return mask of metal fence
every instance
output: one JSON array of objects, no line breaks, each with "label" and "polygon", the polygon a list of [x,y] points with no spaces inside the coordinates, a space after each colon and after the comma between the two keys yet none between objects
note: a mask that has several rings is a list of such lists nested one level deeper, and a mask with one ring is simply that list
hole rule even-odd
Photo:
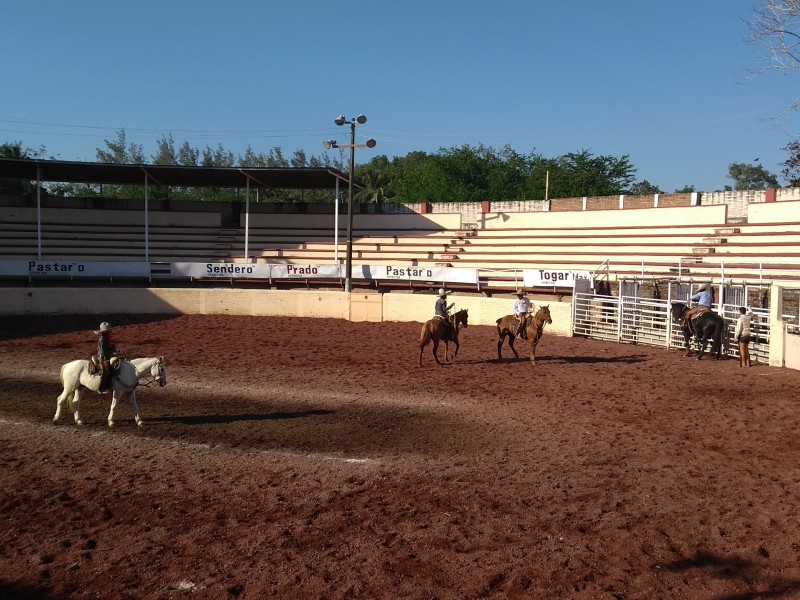
[{"label": "metal fence", "polygon": [[[576,293],[573,300],[573,335],[621,343],[640,344],[670,348],[683,348],[684,340],[679,326],[671,318],[671,300],[641,298],[635,295],[622,295],[618,297],[586,293]],[[768,364],[770,331],[769,324],[769,309],[750,309],[752,314],[751,329],[754,341],[750,345],[752,360]],[[723,338],[723,352],[738,358],[738,346],[733,340],[736,320],[740,314],[738,308],[741,304],[723,304],[719,309],[727,324],[727,333]],[[674,289],[670,295],[675,300],[684,301],[688,298],[682,290]],[[737,294],[731,294],[730,299],[741,300]]]}]

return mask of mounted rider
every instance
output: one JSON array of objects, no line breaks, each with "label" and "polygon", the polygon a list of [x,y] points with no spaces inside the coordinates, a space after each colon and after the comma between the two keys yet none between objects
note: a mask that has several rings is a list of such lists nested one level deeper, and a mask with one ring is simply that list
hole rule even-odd
[{"label": "mounted rider", "polygon": [[514,315],[517,321],[517,330],[516,339],[527,339],[527,330],[524,324],[526,319],[532,308],[532,304],[529,298],[525,294],[524,289],[520,288],[516,290],[517,299],[514,301],[513,307]]},{"label": "mounted rider", "polygon": [[455,329],[449,312],[453,307],[455,303],[447,304],[447,296],[449,292],[443,288],[438,289],[438,298],[435,304],[435,313],[434,318],[441,320],[444,326],[445,332],[444,339],[455,339]]},{"label": "mounted rider", "polygon": [[109,389],[111,381],[112,369],[111,360],[119,351],[113,342],[111,336],[111,332],[114,328],[109,323],[104,321],[94,333],[99,336],[97,344],[97,352],[92,358],[90,362],[95,367],[99,367],[101,380],[98,390],[99,393],[105,393]]},{"label": "mounted rider", "polygon": [[692,320],[705,313],[710,311],[713,304],[714,298],[713,290],[710,284],[706,283],[701,286],[697,293],[691,296],[689,300],[697,302],[697,305],[689,309],[685,314],[682,322],[682,326],[689,326]]}]

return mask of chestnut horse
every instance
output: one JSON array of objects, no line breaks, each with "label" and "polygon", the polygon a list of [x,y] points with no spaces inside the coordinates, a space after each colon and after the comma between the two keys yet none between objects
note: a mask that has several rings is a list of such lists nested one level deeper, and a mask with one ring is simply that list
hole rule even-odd
[{"label": "chestnut horse", "polygon": [[437,354],[440,341],[445,341],[445,362],[449,362],[448,354],[449,348],[449,342],[453,341],[455,345],[455,350],[452,356],[453,360],[458,353],[459,345],[458,336],[460,327],[466,328],[468,325],[468,309],[463,309],[458,311],[451,316],[450,320],[453,325],[452,330],[446,330],[442,319],[434,318],[428,321],[422,326],[419,345],[419,361],[418,366],[422,366],[422,354],[425,347],[433,340],[432,353],[438,365],[443,366]]},{"label": "chestnut horse", "polygon": [[498,361],[503,361],[501,350],[504,340],[508,337],[508,344],[517,359],[519,356],[514,346],[515,337],[518,331],[519,327],[524,327],[526,332],[528,343],[530,347],[530,356],[531,364],[535,366],[536,363],[535,354],[536,347],[542,337],[543,329],[545,324],[553,324],[548,306],[541,306],[535,315],[527,314],[524,319],[522,324],[518,325],[515,315],[508,315],[499,319],[496,321],[499,338],[497,345]]}]

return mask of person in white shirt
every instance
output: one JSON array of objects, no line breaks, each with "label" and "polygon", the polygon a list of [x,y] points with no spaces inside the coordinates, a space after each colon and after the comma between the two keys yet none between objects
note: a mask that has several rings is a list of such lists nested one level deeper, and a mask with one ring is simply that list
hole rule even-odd
[{"label": "person in white shirt", "polygon": [[740,367],[751,367],[751,362],[749,348],[749,344],[751,340],[751,332],[750,328],[751,322],[751,315],[747,314],[745,306],[739,308],[740,315],[737,319],[734,336],[738,343],[740,358]]},{"label": "person in white shirt", "polygon": [[515,317],[517,318],[518,326],[517,338],[527,339],[525,327],[523,327],[523,322],[527,315],[532,310],[532,304],[529,298],[526,297],[524,292],[521,288],[516,291],[517,298],[514,303],[513,308]]}]

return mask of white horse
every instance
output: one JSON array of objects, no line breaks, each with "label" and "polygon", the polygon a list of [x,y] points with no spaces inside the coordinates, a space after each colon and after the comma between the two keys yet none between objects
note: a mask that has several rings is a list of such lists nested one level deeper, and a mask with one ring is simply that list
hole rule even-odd
[{"label": "white horse", "polygon": [[[133,411],[136,424],[141,427],[143,422],[139,415],[136,399],[136,389],[141,379],[147,376],[162,387],[166,385],[166,364],[163,356],[148,358],[140,358],[129,361],[120,359],[121,363],[111,378],[111,388],[112,400],[107,422],[110,427],[114,427],[114,414],[118,401],[126,396]],[[81,392],[86,389],[98,392],[101,378],[99,372],[93,375],[89,373],[89,360],[75,360],[61,366],[60,377],[63,389],[57,400],[57,408],[53,420],[55,424],[59,421],[64,404],[68,402],[77,425],[83,424],[79,414]]]}]

